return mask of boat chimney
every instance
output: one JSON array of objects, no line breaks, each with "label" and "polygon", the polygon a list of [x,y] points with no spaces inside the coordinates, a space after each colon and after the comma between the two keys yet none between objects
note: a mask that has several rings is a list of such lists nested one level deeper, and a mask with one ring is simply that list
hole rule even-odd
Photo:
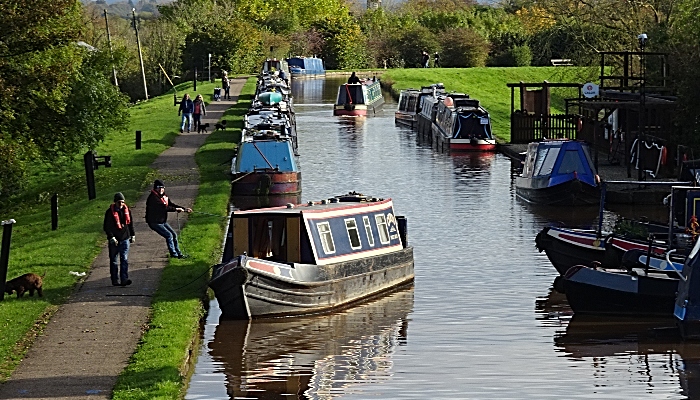
[{"label": "boat chimney", "polygon": [[286,206],[286,208],[290,209],[294,208],[294,204],[290,203],[287,203]]}]

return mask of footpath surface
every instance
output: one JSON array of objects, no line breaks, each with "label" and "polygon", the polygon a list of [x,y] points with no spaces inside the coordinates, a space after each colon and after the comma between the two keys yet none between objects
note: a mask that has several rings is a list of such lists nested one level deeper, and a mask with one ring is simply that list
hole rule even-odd
[{"label": "footpath surface", "polygon": [[[60,307],[7,382],[0,386],[0,399],[110,399],[118,376],[126,366],[137,346],[149,317],[152,296],[158,287],[162,270],[168,263],[168,252],[164,239],[149,229],[144,220],[146,198],[150,192],[146,191],[134,205],[127,199],[132,210],[136,239],[129,252],[131,286],[112,287],[109,273],[108,252],[106,246],[93,263],[89,274],[64,305]],[[191,132],[179,135],[174,145],[159,156],[152,165],[166,185],[166,192],[175,203],[185,207],[191,207],[198,193],[199,173],[194,157],[196,151],[205,141],[208,135]],[[202,122],[210,124],[209,133],[213,131],[214,125],[237,100],[246,79],[236,79],[231,86],[232,99],[210,103]],[[177,109],[173,107],[173,129],[179,129]],[[168,221],[177,230],[176,216],[172,214]],[[186,219],[186,213],[179,215],[180,227]]]}]

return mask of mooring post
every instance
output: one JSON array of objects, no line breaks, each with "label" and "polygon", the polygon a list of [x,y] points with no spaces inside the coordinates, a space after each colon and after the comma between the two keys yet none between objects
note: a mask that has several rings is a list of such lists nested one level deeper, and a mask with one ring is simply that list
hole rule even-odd
[{"label": "mooring post", "polygon": [[84,154],[84,161],[86,176],[88,195],[89,200],[92,200],[96,198],[95,184],[94,179],[94,173],[95,165],[94,167],[95,156],[92,149]]},{"label": "mooring post", "polygon": [[142,149],[141,148],[141,144],[142,132],[139,130],[137,130],[136,133],[136,142],[135,146],[136,150]]},{"label": "mooring post", "polygon": [[7,277],[8,266],[9,260],[9,254],[11,238],[12,227],[15,222],[14,218],[0,222],[3,227],[3,231],[2,244],[0,248],[0,301],[4,300],[5,288],[5,284]]},{"label": "mooring post", "polygon": [[51,199],[51,226],[53,231],[57,230],[58,226],[58,194],[54,194]]}]

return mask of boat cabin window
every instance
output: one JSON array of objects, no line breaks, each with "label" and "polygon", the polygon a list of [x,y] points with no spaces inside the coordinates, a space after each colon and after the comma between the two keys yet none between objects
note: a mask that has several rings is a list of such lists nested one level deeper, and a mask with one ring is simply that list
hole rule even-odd
[{"label": "boat cabin window", "polygon": [[571,150],[567,150],[562,158],[562,162],[559,168],[558,173],[562,174],[566,174],[575,172],[582,173],[586,171],[578,152],[575,148]]},{"label": "boat cabin window", "polygon": [[354,218],[345,219],[345,224],[346,228],[349,238],[351,246],[353,250],[362,248],[362,245],[360,239],[356,221]]},{"label": "boat cabin window", "polygon": [[331,254],[335,253],[335,248],[329,222],[322,222],[317,224],[317,228],[319,233],[323,249],[326,254]]},{"label": "boat cabin window", "polygon": [[389,234],[387,225],[386,218],[383,213],[375,216],[375,220],[377,224],[378,229],[381,243],[386,244],[390,242]]},{"label": "boat cabin window", "polygon": [[363,222],[365,229],[366,234],[370,248],[374,246],[374,239],[372,231],[371,226],[370,220],[368,216],[363,216]]},{"label": "boat cabin window", "polygon": [[552,173],[554,164],[557,159],[559,151],[558,147],[554,147],[538,152],[536,162],[535,160],[534,176],[543,175],[549,175]]}]

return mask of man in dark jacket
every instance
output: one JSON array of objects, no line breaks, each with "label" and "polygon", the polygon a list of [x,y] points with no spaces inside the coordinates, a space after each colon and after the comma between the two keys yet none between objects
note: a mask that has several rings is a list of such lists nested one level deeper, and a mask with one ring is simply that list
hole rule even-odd
[{"label": "man in dark jacket", "polygon": [[[125,203],[123,194],[119,192],[114,195],[114,202],[107,210],[104,217],[103,227],[108,239],[108,245],[110,264],[110,273],[111,281],[113,286],[127,286],[133,282],[128,278],[128,255],[130,243],[134,243],[135,239],[135,235],[129,209]],[[118,267],[118,258],[121,261]]]},{"label": "man in dark jacket", "polygon": [[180,133],[184,133],[185,125],[187,122],[187,132],[189,133],[192,127],[192,114],[194,111],[194,103],[190,98],[189,94],[185,93],[182,100],[178,111],[178,115],[182,115],[182,117]]},{"label": "man in dark jacket", "polygon": [[180,206],[172,202],[165,193],[165,188],[164,183],[160,180],[155,180],[153,187],[146,203],[146,221],[149,227],[165,239],[171,257],[181,258],[185,257],[180,250],[177,239],[177,234],[167,222],[167,212],[186,212],[191,213],[193,209]]}]

